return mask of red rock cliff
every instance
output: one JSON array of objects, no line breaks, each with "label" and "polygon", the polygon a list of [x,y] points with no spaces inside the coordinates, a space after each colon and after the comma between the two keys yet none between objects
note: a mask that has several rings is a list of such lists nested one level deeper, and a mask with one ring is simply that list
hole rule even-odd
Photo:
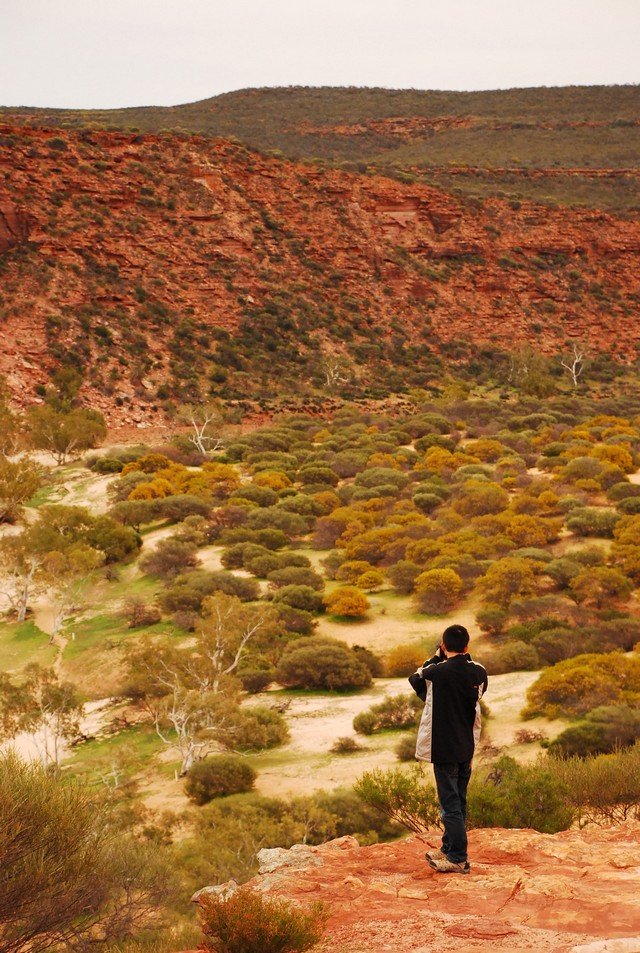
[{"label": "red rock cliff", "polygon": [[[425,346],[454,360],[458,349],[477,356],[481,346],[510,350],[524,340],[554,356],[574,338],[623,360],[635,359],[640,341],[640,216],[631,212],[625,220],[592,209],[560,209],[493,199],[483,203],[464,200],[430,187],[265,157],[223,140],[84,131],[76,133],[0,126],[0,263],[2,267],[3,346],[0,350],[0,374],[8,375],[16,396],[26,403],[61,359],[85,367],[84,398],[117,422],[150,416],[167,380],[206,380],[216,359],[233,375],[236,371],[211,330],[224,328],[231,335],[227,350],[244,334],[245,346],[237,365],[248,381],[272,367],[274,388],[292,366],[291,381],[309,384],[309,372],[294,364],[297,354],[340,353],[367,379],[376,380],[371,361],[415,368]],[[265,336],[289,345],[288,357],[251,366],[256,327],[264,354]]]}]

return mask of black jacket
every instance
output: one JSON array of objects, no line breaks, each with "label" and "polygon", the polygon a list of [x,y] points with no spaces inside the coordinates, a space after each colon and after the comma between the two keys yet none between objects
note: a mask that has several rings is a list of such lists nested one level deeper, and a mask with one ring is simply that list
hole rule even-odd
[{"label": "black jacket", "polygon": [[420,724],[416,749],[416,759],[441,763],[462,763],[472,759],[480,731],[480,699],[488,687],[487,673],[483,667],[472,660],[470,655],[458,655],[446,660],[437,655],[426,661],[425,665],[408,679],[419,697],[426,701]]}]

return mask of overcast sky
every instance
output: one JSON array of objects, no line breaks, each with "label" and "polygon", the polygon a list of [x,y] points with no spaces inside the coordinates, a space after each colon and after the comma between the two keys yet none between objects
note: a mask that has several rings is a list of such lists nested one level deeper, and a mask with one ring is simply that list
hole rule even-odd
[{"label": "overcast sky", "polygon": [[547,85],[637,83],[640,79],[640,0],[0,0],[0,105],[99,108],[133,105],[167,105],[188,102],[244,87],[288,85],[346,85],[433,89],[481,89]]}]

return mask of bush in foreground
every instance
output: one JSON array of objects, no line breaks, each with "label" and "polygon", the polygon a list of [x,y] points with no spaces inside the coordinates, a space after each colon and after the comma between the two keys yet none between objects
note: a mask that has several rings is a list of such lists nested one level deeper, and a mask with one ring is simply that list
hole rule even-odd
[{"label": "bush in foreground", "polygon": [[355,793],[368,805],[374,808],[394,822],[415,833],[422,834],[439,823],[440,811],[434,786],[425,784],[421,767],[417,765],[410,771],[395,769],[385,771],[378,769],[366,773],[359,778],[354,786]]},{"label": "bush in foreground", "polygon": [[545,833],[554,833],[570,828],[576,810],[570,800],[569,788],[564,778],[558,776],[553,764],[542,760],[533,765],[521,766],[514,759],[504,756],[495,763],[476,772],[469,789],[468,802],[468,817],[470,826],[478,827],[530,828]]},{"label": "bush in foreground", "polygon": [[330,791],[319,791],[312,795],[286,800],[249,793],[213,800],[198,810],[193,818],[193,833],[174,847],[187,883],[185,895],[207,883],[222,883],[232,878],[243,882],[257,874],[256,853],[266,845],[276,845],[285,848],[304,842],[313,846],[344,835],[355,835],[361,845],[397,838],[402,831],[382,814],[366,804],[351,790],[334,788]]},{"label": "bush in foreground", "polygon": [[565,785],[569,792],[571,802],[575,809],[575,819],[580,827],[590,823],[603,824],[618,824],[630,819],[640,819],[640,742],[624,751],[587,758],[574,757],[558,760],[552,758],[554,773]]},{"label": "bush in foreground", "polygon": [[189,798],[197,804],[202,805],[207,803],[214,798],[247,791],[253,787],[257,775],[248,763],[241,757],[231,754],[225,754],[212,757],[194,764],[189,770],[186,780],[185,789]]},{"label": "bush in foreground", "polygon": [[[529,827],[548,834],[567,829],[573,821],[575,810],[569,800],[567,783],[563,777],[559,777],[552,762],[520,767],[512,758],[503,757],[496,763],[473,775],[468,794],[468,822],[471,827]],[[399,769],[373,771],[364,774],[356,783],[355,790],[365,802],[411,831],[422,834],[441,821],[435,789],[430,783],[426,783],[421,766],[416,766],[410,771]]]},{"label": "bush in foreground", "polygon": [[[551,758],[542,756],[533,764],[523,765],[506,756],[477,770],[472,777],[468,795],[468,823],[476,827],[532,828],[545,834],[568,829],[576,821],[581,827],[589,823],[614,824],[640,817],[640,742],[623,751],[591,757]],[[367,804],[411,831],[423,833],[440,821],[434,786],[427,781],[420,765],[410,771],[400,769],[367,771],[356,783],[354,790]]]},{"label": "bush in foreground", "polygon": [[142,927],[152,926],[161,904],[174,893],[173,873],[158,851],[118,831],[106,809],[87,788],[49,773],[43,766],[25,763],[12,753],[0,756],[0,815],[2,822],[0,836],[0,949],[6,953],[37,952],[53,948],[86,948],[100,941],[121,942]]},{"label": "bush in foreground", "polygon": [[320,942],[329,913],[322,904],[314,903],[307,913],[291,907],[282,899],[270,898],[245,887],[226,897],[219,895],[205,895],[200,902],[202,924],[205,937],[202,948],[213,953],[292,953],[309,949]]}]

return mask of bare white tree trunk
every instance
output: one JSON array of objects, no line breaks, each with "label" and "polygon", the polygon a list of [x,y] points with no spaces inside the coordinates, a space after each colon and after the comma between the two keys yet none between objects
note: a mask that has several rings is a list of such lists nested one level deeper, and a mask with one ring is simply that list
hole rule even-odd
[{"label": "bare white tree trunk", "polygon": [[223,422],[223,416],[219,406],[212,405],[203,407],[191,406],[184,409],[181,417],[192,426],[192,432],[189,436],[189,439],[200,453],[204,455],[215,453],[223,447],[223,441],[219,434],[212,431],[219,431]]},{"label": "bare white tree trunk", "polygon": [[574,388],[578,386],[579,379],[584,370],[584,366],[586,355],[585,350],[574,343],[573,345],[572,354],[567,360],[561,359],[561,366],[568,371],[571,377]]}]

